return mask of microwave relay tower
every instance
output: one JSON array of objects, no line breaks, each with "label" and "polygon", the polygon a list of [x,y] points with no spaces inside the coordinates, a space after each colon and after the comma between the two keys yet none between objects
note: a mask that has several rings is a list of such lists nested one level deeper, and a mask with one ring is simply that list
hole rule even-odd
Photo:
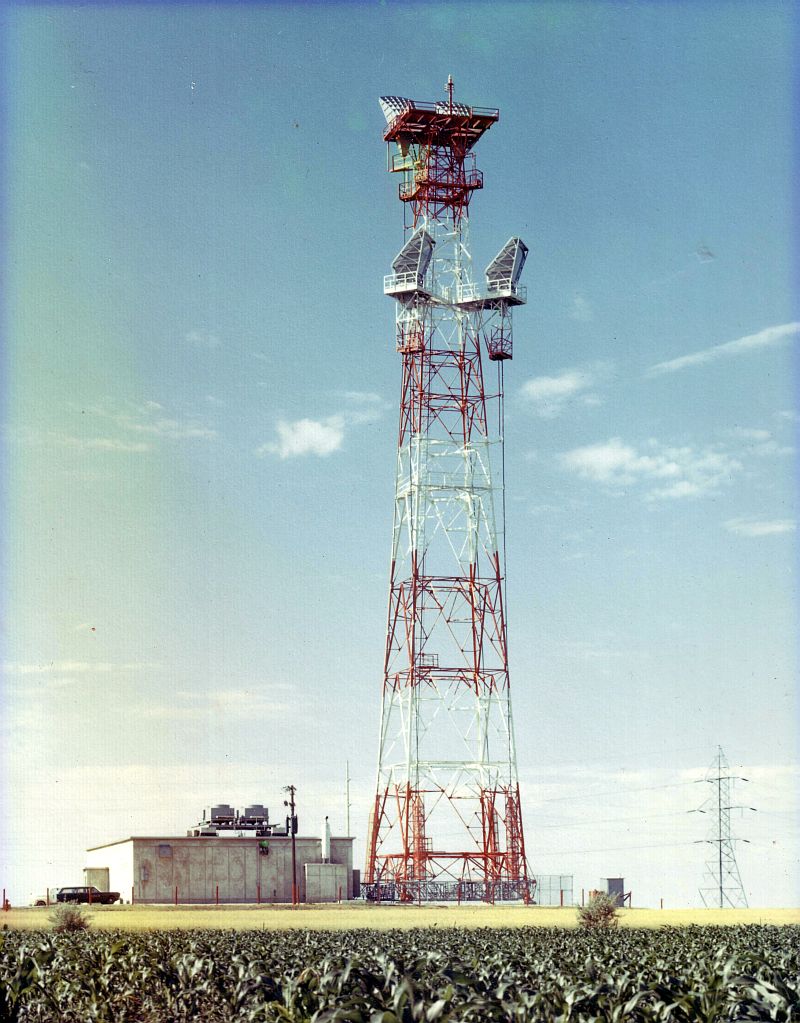
[{"label": "microwave relay tower", "polygon": [[[394,516],[376,794],[369,822],[364,890],[369,900],[529,900],[533,885],[526,864],[511,706],[504,593],[503,450],[503,366],[512,356],[512,310],[527,299],[518,283],[528,249],[518,237],[510,238],[486,268],[483,281],[474,281],[468,230],[469,200],[484,185],[472,148],[499,119],[499,111],[453,102],[451,78],[446,100],[430,103],[389,95],[379,100],[387,122],[388,169],[399,176],[398,193],[404,209],[405,240],[384,280],[384,292],[396,301],[396,348],[402,363]],[[484,384],[484,360],[496,367],[496,387],[488,394]]]}]

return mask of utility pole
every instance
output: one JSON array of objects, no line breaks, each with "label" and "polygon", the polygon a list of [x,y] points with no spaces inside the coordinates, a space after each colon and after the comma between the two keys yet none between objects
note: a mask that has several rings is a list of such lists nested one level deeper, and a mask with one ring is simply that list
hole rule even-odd
[{"label": "utility pole", "polygon": [[296,844],[295,839],[297,827],[297,819],[295,809],[295,797],[296,787],[293,785],[284,786],[284,791],[289,792],[289,800],[284,800],[284,806],[289,807],[289,816],[287,819],[287,830],[291,836],[292,883],[292,906],[298,903],[298,896],[296,870]]},{"label": "utility pole", "polygon": [[349,760],[346,760],[346,830],[345,834],[349,837],[350,835],[350,810],[351,806],[350,799],[350,783]]},{"label": "utility pole", "polygon": [[716,906],[721,909],[742,907],[747,908],[748,904],[735,856],[735,842],[748,840],[731,836],[731,810],[755,810],[755,808],[731,804],[733,784],[736,780],[747,782],[747,778],[732,775],[722,747],[718,747],[717,756],[708,771],[704,781],[712,786],[712,794],[696,812],[709,814],[712,824],[708,839],[698,840],[698,844],[708,844],[717,847],[705,864],[703,883],[699,891],[704,905],[708,908]]}]

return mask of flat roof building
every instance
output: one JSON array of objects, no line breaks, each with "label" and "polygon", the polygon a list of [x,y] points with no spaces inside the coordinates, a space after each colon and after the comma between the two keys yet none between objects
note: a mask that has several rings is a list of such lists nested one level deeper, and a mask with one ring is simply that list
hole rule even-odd
[{"label": "flat roof building", "polygon": [[[105,891],[119,891],[124,902],[201,904],[262,903],[290,903],[292,899],[292,838],[287,835],[259,837],[251,833],[247,835],[193,835],[185,837],[135,836],[88,849],[85,871],[86,883]],[[330,856],[323,862],[324,842],[320,837],[295,836],[298,897],[301,902],[329,902],[354,898],[353,837],[330,837]]]}]

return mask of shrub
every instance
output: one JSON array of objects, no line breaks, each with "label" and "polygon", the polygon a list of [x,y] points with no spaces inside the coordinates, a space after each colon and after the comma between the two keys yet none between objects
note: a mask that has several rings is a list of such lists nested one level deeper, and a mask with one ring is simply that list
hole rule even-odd
[{"label": "shrub", "polygon": [[598,893],[591,897],[586,905],[579,908],[578,912],[579,926],[588,929],[608,929],[618,926],[617,906],[614,899],[604,893]]},{"label": "shrub", "polygon": [[65,903],[57,906],[51,914],[50,917],[54,930],[58,933],[84,931],[90,927],[90,921],[78,904]]}]

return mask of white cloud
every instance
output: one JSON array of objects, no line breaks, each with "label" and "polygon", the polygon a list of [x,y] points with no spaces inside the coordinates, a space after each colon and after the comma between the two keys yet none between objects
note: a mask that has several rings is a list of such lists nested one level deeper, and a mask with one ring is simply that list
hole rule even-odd
[{"label": "white cloud", "polygon": [[348,406],[342,411],[342,416],[348,424],[359,425],[376,421],[389,406],[380,395],[374,392],[348,391],[342,395]]},{"label": "white cloud", "polygon": [[794,532],[796,528],[796,522],[792,519],[785,519],[763,520],[752,518],[734,518],[724,522],[724,527],[733,534],[751,538],[783,534]]},{"label": "white cloud", "polygon": [[593,321],[593,311],[589,303],[583,295],[579,294],[575,294],[573,298],[572,304],[569,315],[574,321],[586,323]]},{"label": "white cloud", "polygon": [[387,406],[383,399],[373,392],[349,391],[339,395],[346,403],[342,411],[321,419],[304,418],[292,421],[281,419],[276,423],[277,440],[265,443],[256,449],[256,455],[274,454],[283,459],[307,455],[326,457],[341,448],[349,428],[373,422],[380,418]]},{"label": "white cloud", "polygon": [[219,347],[220,341],[218,335],[213,332],[206,329],[195,328],[188,331],[185,335],[185,340],[189,343],[198,347],[213,349]]},{"label": "white cloud", "polygon": [[647,376],[652,377],[681,370],[689,366],[705,364],[726,357],[776,346],[800,333],[800,322],[795,321],[787,324],[770,327],[751,335],[744,336],[734,340],[651,366],[647,371]]},{"label": "white cloud", "polygon": [[771,438],[771,434],[768,430],[753,428],[746,428],[736,427],[729,431],[730,435],[741,439],[755,441],[766,441]]},{"label": "white cloud", "polygon": [[286,459],[310,454],[325,457],[340,449],[344,440],[345,428],[344,418],[340,415],[334,415],[322,420],[316,420],[305,418],[293,421],[280,420],[276,425],[278,441],[267,443],[257,448],[256,455],[276,454],[282,459]]},{"label": "white cloud", "polygon": [[536,414],[543,418],[555,418],[570,404],[577,403],[587,406],[596,406],[602,402],[594,390],[608,376],[609,368],[604,364],[598,363],[593,366],[566,370],[555,376],[544,376],[532,378],[524,383],[520,390],[521,395],[531,404]]},{"label": "white cloud", "polygon": [[713,449],[698,450],[690,446],[675,447],[662,445],[654,440],[649,440],[643,452],[617,438],[606,441],[573,449],[560,455],[561,466],[583,478],[617,488],[643,486],[649,499],[669,499],[697,496],[714,490],[721,484],[729,481],[733,474],[742,468],[741,463],[727,453]]}]

